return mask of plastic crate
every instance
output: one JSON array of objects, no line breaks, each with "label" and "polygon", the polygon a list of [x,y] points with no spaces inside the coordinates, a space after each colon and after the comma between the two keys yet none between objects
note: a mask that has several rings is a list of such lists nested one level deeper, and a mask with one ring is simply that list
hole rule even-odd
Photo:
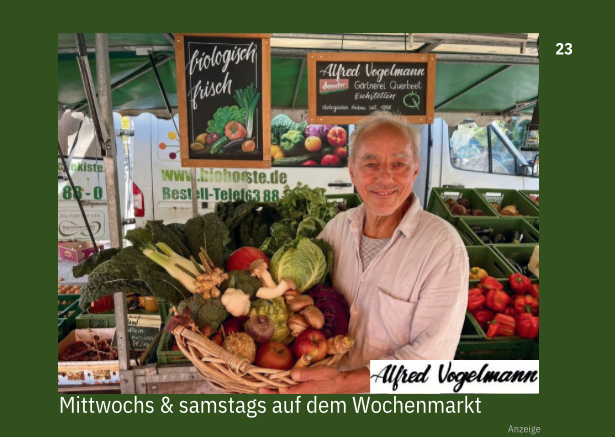
[{"label": "plastic crate", "polygon": [[331,201],[344,202],[347,208],[354,208],[360,206],[363,202],[361,198],[358,194],[354,193],[348,194],[326,194],[326,198]]},{"label": "plastic crate", "polygon": [[65,338],[68,333],[67,322],[67,321],[68,320],[59,318],[58,321],[58,343]]},{"label": "plastic crate", "polygon": [[528,200],[538,208],[539,208],[539,203],[537,203],[529,197],[532,195],[539,196],[539,191],[537,190],[519,190],[519,191],[522,195],[526,196]]},{"label": "plastic crate", "polygon": [[466,314],[460,338],[462,341],[473,340],[480,340],[483,338],[476,328],[476,322],[474,318],[474,324],[469,318],[468,314]]},{"label": "plastic crate", "polygon": [[523,220],[529,223],[532,227],[538,231],[539,231],[539,218],[535,217],[524,217]]},{"label": "plastic crate", "polygon": [[455,228],[460,236],[465,246],[470,246],[475,244],[470,240],[463,234],[461,232],[458,228]]},{"label": "plastic crate", "polygon": [[[60,341],[70,332],[76,328],[76,318],[83,312],[79,306],[79,295],[58,295],[58,341]],[[60,327],[60,320],[64,321]]]},{"label": "plastic crate", "polygon": [[[470,268],[477,267],[481,268],[487,271],[488,275],[493,277],[499,280],[506,281],[514,272],[502,258],[489,246],[467,246],[466,249],[468,253]],[[475,286],[479,283],[479,280],[469,280],[469,286]]]},{"label": "plastic crate", "polygon": [[[76,320],[76,326],[78,329],[99,328],[112,328],[116,326],[114,309],[106,312],[93,314],[86,311],[79,315]],[[158,299],[159,312],[162,322],[165,322],[168,316],[169,303],[161,299]],[[134,311],[130,311],[129,314],[135,314],[149,315],[156,314],[141,309]]]},{"label": "plastic crate", "polygon": [[[527,221],[520,217],[506,218],[473,218],[463,218],[458,222],[457,226],[461,233],[473,242],[474,245],[486,245],[471,228],[473,226],[483,226],[493,229],[492,236],[500,232],[517,231],[523,232],[523,238],[520,243],[527,244],[537,244],[539,241],[539,231],[535,228]],[[505,243],[508,244],[515,244],[513,243]]]},{"label": "plastic crate", "polygon": [[173,334],[165,331],[164,330],[158,346],[157,352],[159,365],[191,363],[184,355],[181,351],[170,351],[171,346],[170,345],[173,340]]},{"label": "plastic crate", "polygon": [[[515,205],[517,209],[522,216],[539,217],[539,211],[534,202],[533,202],[525,195],[516,190],[508,189],[499,189],[477,188],[475,189],[489,204],[494,203],[503,208],[510,205]],[[505,217],[510,217],[508,216],[503,216],[498,213],[498,216]]]},{"label": "plastic crate", "polygon": [[[473,209],[480,209],[485,213],[485,217],[496,217],[497,213],[489,206],[482,196],[472,189],[466,188],[448,188],[434,187],[432,189],[428,204],[427,211],[432,213],[455,225],[462,216],[453,215],[446,205],[445,200],[450,199],[456,200],[462,197],[469,199]],[[477,216],[479,219],[484,217]]]},{"label": "plastic crate", "polygon": [[455,360],[515,360],[519,359],[534,360],[538,360],[538,348],[536,344],[530,340],[524,339],[520,340],[515,340],[493,341],[488,342],[482,341],[460,341],[457,348],[455,356]]},{"label": "plastic crate", "polygon": [[[527,266],[537,244],[510,244],[508,245],[493,245],[491,246],[498,255],[517,273],[525,273],[514,266],[516,265],[510,263],[507,258],[511,259],[521,266]],[[528,271],[530,279],[531,278],[536,276],[532,273]]]}]

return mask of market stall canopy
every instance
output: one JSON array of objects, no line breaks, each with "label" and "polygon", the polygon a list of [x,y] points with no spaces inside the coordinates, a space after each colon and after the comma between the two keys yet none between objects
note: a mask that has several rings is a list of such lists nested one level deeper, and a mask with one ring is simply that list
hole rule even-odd
[{"label": "market stall canopy", "polygon": [[[305,56],[310,51],[358,51],[412,53],[434,53],[438,55],[435,104],[436,117],[442,117],[452,126],[467,118],[473,118],[481,124],[485,124],[496,118],[504,118],[515,114],[531,115],[538,96],[539,67],[536,46],[537,34],[280,34],[272,33],[271,37],[272,57],[271,64],[272,108],[305,109],[308,104],[308,89]],[[164,104],[146,53],[151,50],[172,107],[177,107],[177,94],[173,42],[173,35],[161,33],[109,33],[109,41],[111,78],[114,110],[127,115],[150,112],[162,117]],[[86,99],[76,59],[75,33],[58,34],[58,109],[87,110]],[[90,67],[95,81],[94,33],[84,34],[90,57]]]}]

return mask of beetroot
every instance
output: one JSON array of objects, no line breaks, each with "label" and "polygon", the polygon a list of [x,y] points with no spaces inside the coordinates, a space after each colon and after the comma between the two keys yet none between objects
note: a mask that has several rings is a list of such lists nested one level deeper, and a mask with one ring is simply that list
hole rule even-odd
[{"label": "beetroot", "polygon": [[349,307],[344,296],[332,287],[324,285],[317,285],[308,291],[307,294],[314,299],[314,305],[323,313],[325,320],[324,326],[321,330],[327,339],[340,335],[347,335],[350,316]]}]

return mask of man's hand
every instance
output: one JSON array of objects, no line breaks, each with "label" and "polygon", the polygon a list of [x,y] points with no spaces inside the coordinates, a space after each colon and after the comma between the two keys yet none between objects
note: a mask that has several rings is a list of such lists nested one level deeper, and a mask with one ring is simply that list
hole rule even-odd
[{"label": "man's hand", "polygon": [[[295,381],[302,383],[286,389],[283,388],[279,390],[279,394],[344,394],[365,392],[369,391],[369,372],[367,368],[357,370],[348,372],[341,372],[330,366],[319,366],[312,368],[300,368],[292,371],[291,378]],[[259,394],[277,394],[278,391],[266,389],[260,389]]]}]

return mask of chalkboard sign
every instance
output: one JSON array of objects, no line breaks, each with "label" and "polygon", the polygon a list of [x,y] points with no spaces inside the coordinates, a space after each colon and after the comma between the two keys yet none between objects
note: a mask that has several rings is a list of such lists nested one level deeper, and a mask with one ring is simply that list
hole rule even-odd
[{"label": "chalkboard sign", "polygon": [[175,34],[175,42],[181,162],[182,167],[270,168],[270,43],[269,34],[185,34]]},{"label": "chalkboard sign", "polygon": [[[158,333],[161,325],[161,321],[159,317],[143,316],[139,315],[129,314],[127,316],[128,323],[127,330],[130,336],[134,349],[139,351],[146,350]],[[112,346],[117,346],[117,339],[115,334],[112,341]]]},{"label": "chalkboard sign", "polygon": [[354,53],[308,53],[309,118],[313,123],[358,123],[366,116],[375,111],[387,111],[406,116],[409,122],[427,124],[433,122],[434,110],[436,56],[432,54],[376,54]]}]

